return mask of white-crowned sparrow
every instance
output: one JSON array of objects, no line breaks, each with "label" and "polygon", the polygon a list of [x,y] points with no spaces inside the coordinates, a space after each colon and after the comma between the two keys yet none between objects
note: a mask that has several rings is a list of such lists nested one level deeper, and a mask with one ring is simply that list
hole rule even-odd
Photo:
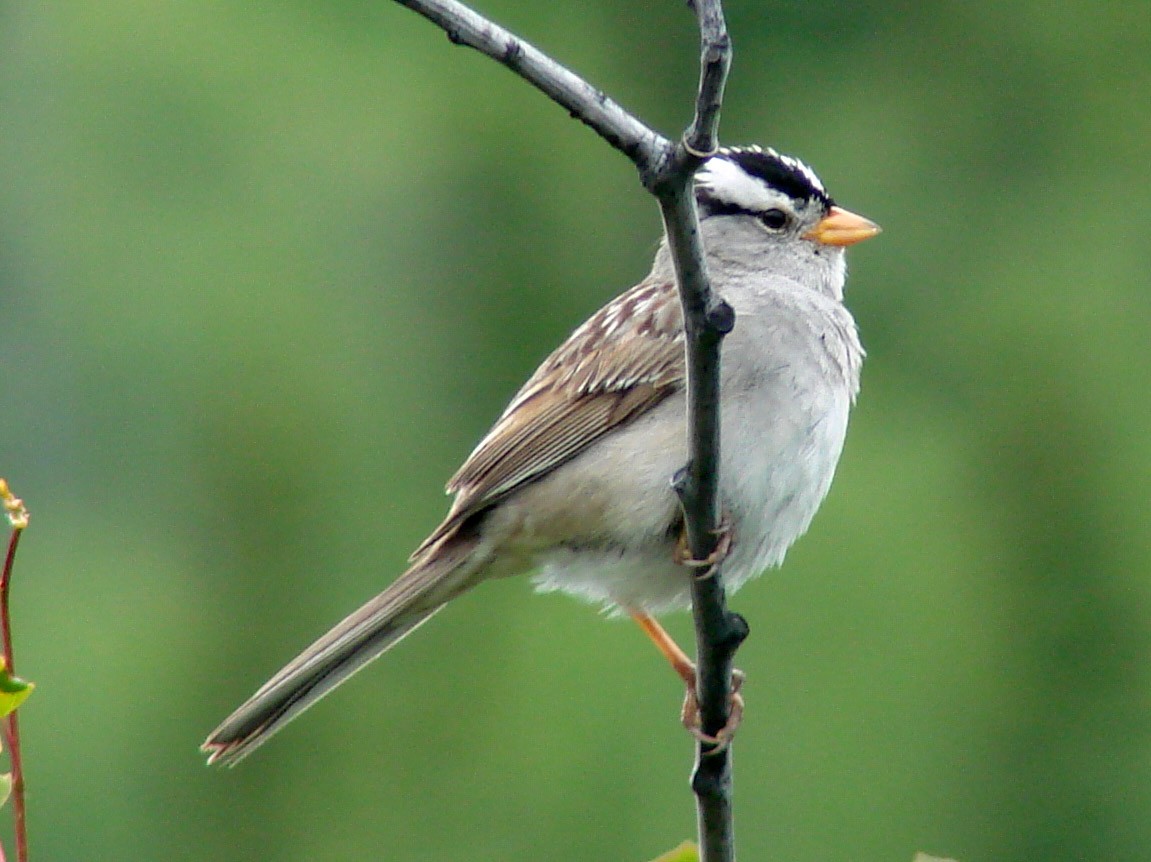
[{"label": "white-crowned sparrow", "polygon": [[[670,480],[686,461],[684,348],[681,310],[665,240],[647,277],[592,316],[538,368],[447,486],[456,497],[444,522],[415,550],[406,573],[291,661],[217,728],[202,746],[211,761],[235,763],[338,684],[398,642],[455,597],[486,579],[533,572],[540,589],[566,591],[634,616],[659,638],[652,614],[689,605],[691,572],[676,553],[683,517]],[[877,234],[876,224],[836,206],[813,171],[795,158],[756,147],[725,149],[705,162],[695,178],[702,233],[712,285],[736,310],[736,327],[723,343],[720,496],[730,536],[722,575],[729,590],[782,561],[788,547],[804,532],[829,488],[841,450],[864,356],[853,319],[843,304],[846,246]]]}]

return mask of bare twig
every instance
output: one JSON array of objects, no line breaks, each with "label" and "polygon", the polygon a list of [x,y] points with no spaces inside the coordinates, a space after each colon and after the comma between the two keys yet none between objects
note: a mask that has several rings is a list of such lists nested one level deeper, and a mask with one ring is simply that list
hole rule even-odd
[{"label": "bare twig", "polygon": [[671,143],[649,128],[596,88],[525,41],[455,0],[395,0],[440,26],[453,43],[471,47],[503,64],[569,111],[571,115],[588,125],[615,148],[627,155],[643,172],[651,170],[667,156],[671,149]]},{"label": "bare twig", "polygon": [[706,157],[713,153],[717,145],[718,127],[724,91],[731,60],[731,46],[720,0],[698,0],[694,5],[699,23],[701,38],[701,77],[697,99],[696,112],[692,124],[684,137],[685,144],[692,153]]},{"label": "bare twig", "polygon": [[[689,548],[696,560],[710,560],[717,550],[721,523],[718,501],[720,441],[720,342],[735,324],[734,312],[728,304],[712,293],[700,242],[693,184],[694,174],[702,160],[716,151],[719,117],[731,55],[730,44],[720,0],[694,0],[701,36],[701,76],[694,119],[666,172],[672,175],[652,188],[659,199],[676,266],[687,339],[689,462],[674,483],[684,510]],[[693,609],[697,646],[697,693],[703,734],[715,737],[729,721],[734,654],[748,633],[745,620],[727,610],[719,562],[701,571],[693,584]],[[733,862],[735,855],[730,746],[699,742],[692,786],[696,796],[701,859],[705,862]]]},{"label": "bare twig", "polygon": [[[5,480],[0,479],[0,498],[12,528],[0,578],[0,633],[7,672],[15,676],[9,609],[9,596],[16,553],[20,538],[29,521],[28,513],[22,501],[12,494]],[[28,862],[28,852],[24,782],[18,722],[18,710],[13,710],[3,720],[3,734],[11,765],[13,813],[17,858],[18,862]]]},{"label": "bare twig", "polygon": [[[467,45],[499,61],[553,99],[635,163],[644,186],[658,199],[676,270],[685,323],[688,394],[689,463],[674,479],[684,512],[688,545],[695,560],[709,560],[716,551],[721,523],[718,499],[720,424],[720,344],[735,322],[733,309],[711,292],[695,203],[694,174],[704,160],[716,151],[719,116],[732,52],[720,0],[693,0],[701,37],[701,76],[693,121],[677,145],[651,130],[600,91],[529,44],[455,0],[396,0],[442,27],[454,43]],[[703,733],[713,737],[728,723],[733,655],[748,632],[744,620],[727,610],[718,562],[702,571],[693,586],[693,609],[697,639],[697,689]],[[697,797],[702,862],[731,862],[734,858],[730,748],[700,743],[692,785]]]}]

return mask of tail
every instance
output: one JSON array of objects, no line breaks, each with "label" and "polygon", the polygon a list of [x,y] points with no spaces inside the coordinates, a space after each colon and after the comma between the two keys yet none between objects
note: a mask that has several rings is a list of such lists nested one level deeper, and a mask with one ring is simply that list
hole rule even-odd
[{"label": "tail", "polygon": [[204,742],[200,749],[208,755],[208,762],[234,766],[310,706],[370,662],[384,653],[440,610],[446,602],[475,583],[468,577],[475,567],[467,564],[471,549],[458,548],[424,557],[381,593],[327,632],[277,673],[231,715]]}]

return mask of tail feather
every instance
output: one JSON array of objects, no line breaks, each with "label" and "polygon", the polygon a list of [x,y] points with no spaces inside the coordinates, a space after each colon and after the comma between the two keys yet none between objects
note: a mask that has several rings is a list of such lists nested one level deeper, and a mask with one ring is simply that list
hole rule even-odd
[{"label": "tail feather", "polygon": [[379,657],[439,611],[449,599],[469,588],[472,582],[468,576],[474,567],[464,565],[470,555],[459,552],[416,564],[385,590],[334,627],[271,678],[215,730],[201,746],[211,764],[235,765],[306,709],[374,659]]}]

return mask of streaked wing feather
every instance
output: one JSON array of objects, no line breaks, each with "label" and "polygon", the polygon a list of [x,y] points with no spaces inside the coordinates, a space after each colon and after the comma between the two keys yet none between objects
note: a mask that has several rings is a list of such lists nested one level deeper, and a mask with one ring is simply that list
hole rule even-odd
[{"label": "streaked wing feather", "polygon": [[497,422],[449,482],[448,491],[457,495],[448,517],[413,554],[415,558],[451,534],[470,516],[482,510],[518,487],[554,469],[615,428],[646,412],[684,384],[682,317],[674,285],[646,280],[609,303],[572,334],[538,369],[517,394]]}]

